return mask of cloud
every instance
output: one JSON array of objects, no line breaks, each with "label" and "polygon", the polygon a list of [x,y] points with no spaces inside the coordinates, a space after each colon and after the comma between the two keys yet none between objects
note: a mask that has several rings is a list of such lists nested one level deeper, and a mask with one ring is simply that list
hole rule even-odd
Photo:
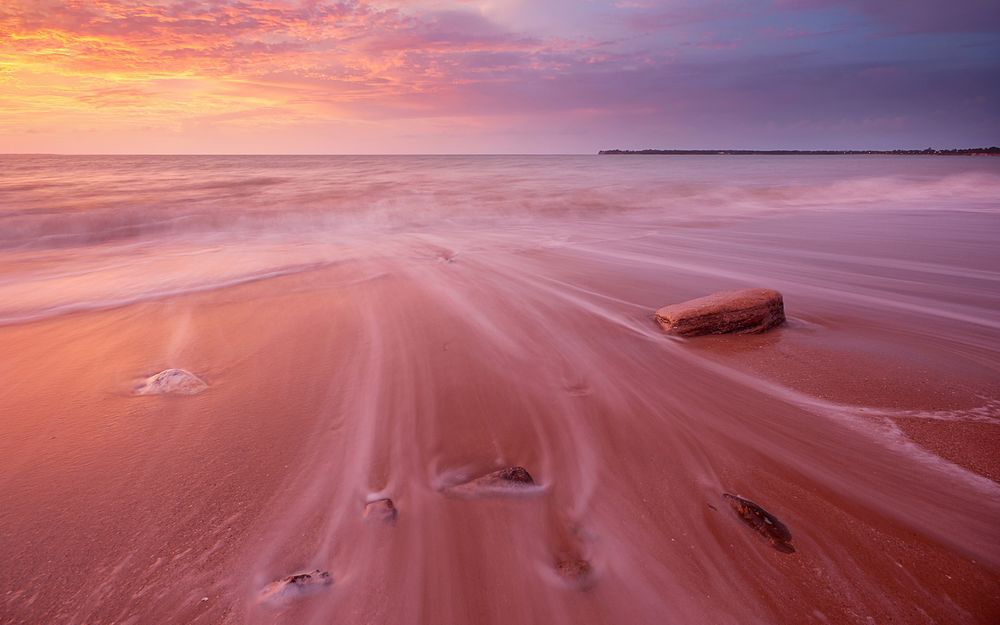
[{"label": "cloud", "polygon": [[[997,62],[987,60],[993,47],[970,35],[953,35],[946,52],[934,56],[915,33],[934,27],[940,32],[987,30],[996,10],[976,0],[957,0],[949,17],[931,0],[868,2],[861,0],[760,0],[754,3],[718,0],[710,4],[645,0],[589,2],[558,32],[537,28],[533,3],[470,2],[441,0],[415,2],[251,0],[9,0],[0,7],[0,133],[45,125],[53,135],[71,137],[76,130],[96,128],[117,133],[162,133],[173,145],[200,145],[206,128],[238,146],[253,145],[256,129],[282,127],[305,146],[320,127],[345,135],[412,138],[423,131],[429,145],[443,145],[449,127],[495,139],[501,128],[510,138],[548,131],[559,140],[571,136],[597,141],[611,131],[646,137],[676,137],[683,128],[709,137],[741,127],[748,135],[770,124],[802,133],[807,128],[837,127],[899,132],[902,118],[913,128],[922,121],[948,125],[938,113],[971,101],[964,121],[993,133],[997,125]],[[873,42],[872,34],[896,33],[892,46]],[[844,21],[859,20],[865,28],[847,28]]]},{"label": "cloud", "polygon": [[1000,4],[994,0],[950,0],[946,2],[939,0],[779,0],[776,4],[777,8],[843,10],[872,19],[883,32],[898,34],[903,33],[1000,33]]}]

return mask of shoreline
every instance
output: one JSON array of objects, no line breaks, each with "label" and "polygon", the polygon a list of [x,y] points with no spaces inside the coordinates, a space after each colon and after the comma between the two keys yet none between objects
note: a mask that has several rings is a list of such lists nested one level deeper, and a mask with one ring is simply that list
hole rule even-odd
[{"label": "shoreline", "polygon": [[1000,147],[988,147],[990,148],[905,150],[673,150],[654,149],[630,150],[613,149],[609,150],[600,150],[597,155],[665,155],[688,156],[852,156],[880,156],[884,155],[893,156],[1000,156]]}]

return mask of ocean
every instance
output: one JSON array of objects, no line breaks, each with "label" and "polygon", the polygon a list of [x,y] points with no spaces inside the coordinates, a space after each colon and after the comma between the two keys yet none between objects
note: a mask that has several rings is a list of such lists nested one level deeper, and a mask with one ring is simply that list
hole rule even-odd
[{"label": "ocean", "polygon": [[725,224],[777,215],[908,211],[995,212],[1000,191],[1000,160],[984,157],[834,157],[477,156],[0,156],[0,324],[72,311],[114,305],[303,270],[380,250],[391,242],[414,234],[457,239],[454,246],[485,244],[544,246],[582,236],[625,236],[652,228],[668,231],[708,224]]}]

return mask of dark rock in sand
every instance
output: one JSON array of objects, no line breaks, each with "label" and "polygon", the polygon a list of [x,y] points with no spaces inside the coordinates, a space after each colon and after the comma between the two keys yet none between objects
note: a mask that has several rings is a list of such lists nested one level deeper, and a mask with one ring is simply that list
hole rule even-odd
[{"label": "dark rock in sand", "polygon": [[373,522],[377,521],[388,524],[394,524],[398,516],[398,510],[391,499],[387,498],[383,498],[367,503],[364,510],[364,517],[366,521]]},{"label": "dark rock in sand", "polygon": [[502,469],[474,479],[445,489],[445,492],[461,495],[496,494],[503,494],[507,493],[514,494],[528,492],[539,489],[527,470],[519,466],[514,466]]},{"label": "dark rock in sand", "polygon": [[656,313],[655,318],[658,324],[669,333],[681,336],[734,333],[742,334],[763,332],[783,323],[785,319],[782,294],[771,289],[747,289],[738,291],[721,292],[661,308]]},{"label": "dark rock in sand", "polygon": [[134,395],[148,395],[171,394],[193,395],[204,391],[208,386],[205,382],[192,373],[182,369],[171,368],[160,372],[140,382],[134,389]]},{"label": "dark rock in sand", "polygon": [[557,561],[555,568],[556,572],[566,581],[576,586],[581,589],[587,589],[593,585],[593,569],[588,561],[578,558],[568,558]]},{"label": "dark rock in sand", "polygon": [[724,492],[723,497],[744,523],[766,538],[774,548],[784,553],[794,553],[795,549],[790,543],[792,537],[788,528],[774,516],[755,503],[741,497]]},{"label": "dark rock in sand", "polygon": [[316,570],[294,574],[268,584],[261,592],[259,597],[262,602],[282,602],[306,594],[319,591],[333,583],[329,572]]},{"label": "dark rock in sand", "polygon": [[523,484],[534,485],[534,480],[527,470],[519,466],[515,466],[502,469],[481,478],[477,481],[501,482]]}]

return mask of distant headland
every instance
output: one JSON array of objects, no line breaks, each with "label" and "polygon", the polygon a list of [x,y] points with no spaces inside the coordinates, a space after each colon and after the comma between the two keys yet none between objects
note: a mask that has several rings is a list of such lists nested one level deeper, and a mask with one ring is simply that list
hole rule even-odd
[{"label": "distant headland", "polygon": [[628,150],[613,149],[599,151],[599,155],[734,155],[738,156],[747,155],[789,155],[798,156],[815,155],[819,156],[836,155],[947,155],[970,156],[1000,156],[1000,147],[992,147],[957,149],[939,149],[929,148],[922,150],[766,150],[682,150],[660,149]]}]

